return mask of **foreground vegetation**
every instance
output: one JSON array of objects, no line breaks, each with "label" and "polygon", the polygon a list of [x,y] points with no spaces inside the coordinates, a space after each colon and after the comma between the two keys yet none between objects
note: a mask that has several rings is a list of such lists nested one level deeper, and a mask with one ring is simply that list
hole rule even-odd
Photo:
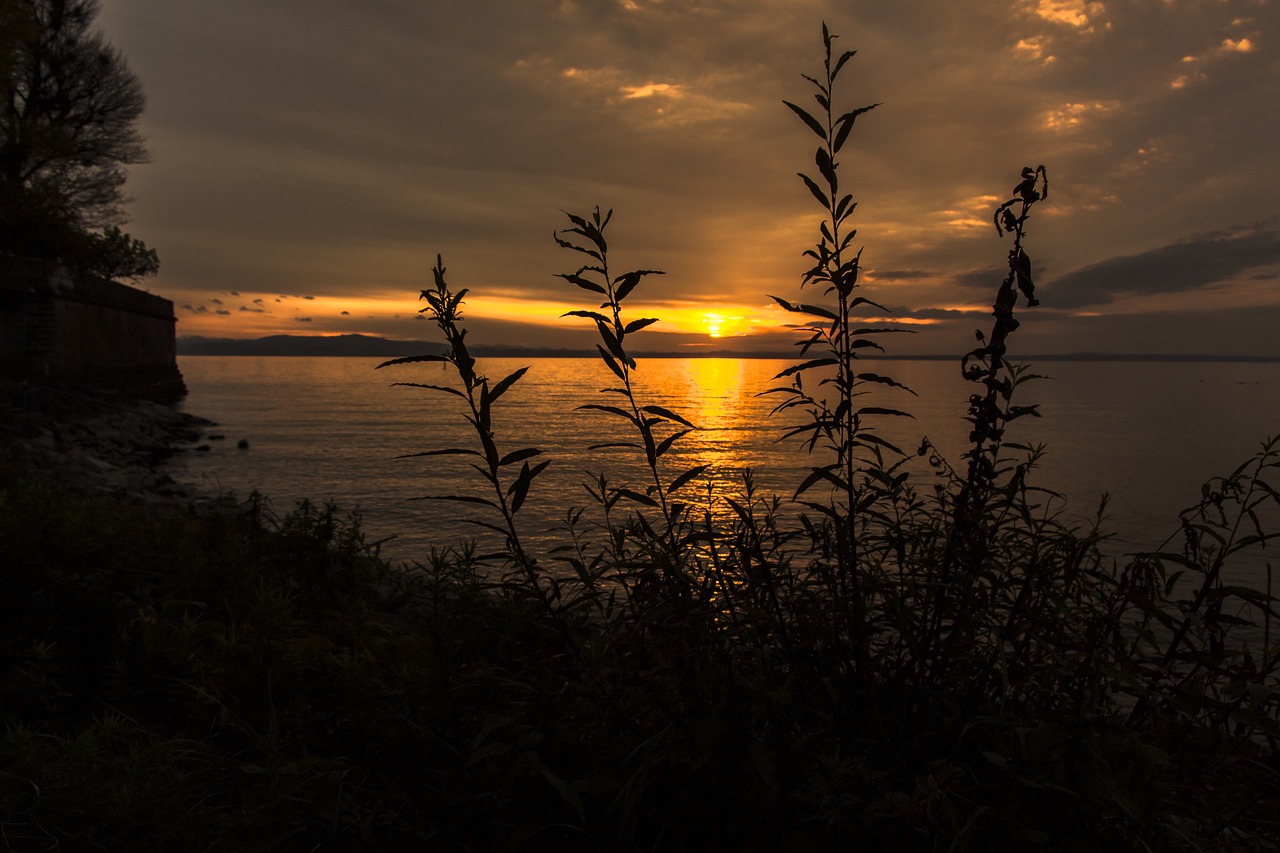
[{"label": "foreground vegetation", "polygon": [[[714,573],[737,586],[707,578],[676,597],[650,578],[627,599],[563,591],[553,618],[526,583],[487,581],[467,554],[439,554],[418,572],[397,571],[364,553],[357,521],[309,505],[281,520],[255,499],[229,515],[150,510],[123,498],[80,496],[6,471],[0,481],[0,540],[5,546],[0,622],[0,827],[9,849],[657,849],[980,849],[1001,845],[1055,849],[1269,849],[1276,843],[1276,771],[1274,736],[1274,653],[1215,647],[1230,620],[1216,592],[1172,654],[1199,674],[1176,678],[1160,654],[1143,650],[1157,635],[1121,618],[1126,594],[1179,628],[1194,610],[1163,599],[1163,586],[1132,569],[1115,578],[1092,556],[1093,534],[1012,519],[966,623],[936,634],[900,635],[898,627],[938,617],[906,608],[882,575],[886,605],[873,611],[871,661],[860,673],[821,561],[786,554],[751,531],[769,531],[769,505],[738,503],[749,517]],[[1004,578],[997,571],[1009,563],[1038,569]],[[937,646],[930,671],[911,662]],[[654,562],[634,559],[641,580]],[[1143,713],[1123,696],[1144,696]]]},{"label": "foreground vegetation", "polygon": [[920,475],[879,426],[906,411],[868,402],[868,389],[910,393],[857,358],[888,333],[859,287],[850,195],[840,187],[838,156],[864,109],[834,111],[835,82],[852,54],[836,54],[824,28],[824,73],[811,79],[819,112],[788,105],[821,141],[805,186],[826,211],[805,281],[809,301],[777,300],[802,321],[802,361],[778,377],[779,425],[813,460],[791,503],[755,492],[749,472],[735,494],[707,494],[699,467],[676,466],[680,439],[696,427],[678,413],[646,402],[628,339],[654,321],[626,316],[625,299],[656,270],[612,271],[606,212],[571,217],[556,241],[584,264],[562,277],[600,303],[569,312],[599,329],[608,401],[582,407],[623,424],[634,436],[605,448],[642,459],[644,481],[612,483],[603,472],[588,486],[595,505],[568,513],[560,548],[536,554],[520,538],[546,460],[538,447],[502,448],[502,398],[525,371],[491,381],[466,347],[462,291],[452,291],[441,261],[425,298],[450,352],[387,363],[444,362],[457,374],[451,384],[406,383],[454,399],[475,429],[476,444],[418,454],[473,464],[478,490],[430,497],[467,506],[501,545],[490,554],[463,547],[434,552],[413,570],[394,570],[366,552],[355,520],[308,504],[279,520],[259,498],[222,515],[145,510],[123,498],[77,497],[8,471],[0,482],[0,540],[5,546],[0,719],[0,830],[15,849],[205,846],[210,849],[974,849],[1272,849],[1280,842],[1277,797],[1280,650],[1271,635],[1274,598],[1234,581],[1233,566],[1266,551],[1265,517],[1279,506],[1280,443],[1206,488],[1177,523],[1179,545],[1117,564],[1101,555],[1102,528],[1064,523],[1058,497],[1034,487],[1036,449],[1016,444],[1010,425],[1035,409],[1014,402],[1028,371],[1007,359],[1018,304],[1036,305],[1032,266],[1024,244],[1030,212],[1049,192],[1044,168],[1026,169],[994,221],[1013,242],[990,329],[964,359],[972,449],[956,467],[922,443],[933,473]]}]

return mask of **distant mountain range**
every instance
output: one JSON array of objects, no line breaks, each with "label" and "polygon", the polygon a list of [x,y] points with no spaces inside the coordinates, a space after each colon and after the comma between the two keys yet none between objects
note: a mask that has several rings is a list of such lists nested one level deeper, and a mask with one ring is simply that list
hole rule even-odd
[{"label": "distant mountain range", "polygon": [[[276,335],[254,339],[238,339],[186,336],[176,338],[177,355],[260,356],[338,356],[394,358],[415,355],[444,353],[444,347],[439,343],[411,340],[394,340],[358,334],[330,335]],[[1280,357],[1221,356],[1196,354],[1117,354],[1081,352],[1068,354],[1029,354],[1016,360],[1025,362],[1048,361],[1165,361],[1188,362],[1280,362]],[[476,356],[530,358],[599,357],[595,351],[582,349],[481,345],[471,349]],[[726,350],[675,352],[636,352],[635,356],[660,357],[794,358],[794,352],[740,351]],[[878,357],[908,360],[955,360],[959,355],[895,355]]]},{"label": "distant mountain range", "polygon": [[[439,354],[445,352],[442,344],[412,340],[394,340],[358,334],[346,334],[330,336],[275,335],[256,339],[239,339],[186,336],[176,338],[177,355],[259,356],[346,356],[390,358],[426,354]],[[476,356],[537,358],[542,357],[599,357],[594,350],[584,349],[479,345],[471,349]],[[770,352],[739,352],[727,350],[701,351],[695,352],[637,352],[636,356],[659,357],[718,357],[745,358],[753,357],[784,358],[789,354]]]},{"label": "distant mountain range", "polygon": [[354,334],[331,336],[307,335],[276,335],[253,339],[214,338],[199,336],[185,336],[176,338],[177,355],[297,356],[335,356],[394,357],[443,352],[443,345],[421,341],[390,340],[378,337]]}]

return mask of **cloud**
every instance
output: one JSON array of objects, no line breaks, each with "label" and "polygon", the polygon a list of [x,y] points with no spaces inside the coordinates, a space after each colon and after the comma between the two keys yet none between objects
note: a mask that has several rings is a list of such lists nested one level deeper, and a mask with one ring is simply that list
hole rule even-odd
[{"label": "cloud", "polygon": [[933,277],[936,273],[928,270],[908,269],[869,269],[864,273],[867,280],[878,282],[907,281],[926,279]]},{"label": "cloud", "polygon": [[1084,32],[1091,32],[1094,28],[1095,22],[1107,13],[1103,2],[1086,2],[1086,0],[1034,0],[1034,13],[1044,20],[1054,24],[1063,25]]},{"label": "cloud", "polygon": [[252,308],[242,305],[238,308],[240,312],[263,313],[267,313],[265,309],[261,308]]},{"label": "cloud", "polygon": [[313,321],[313,318],[309,317],[297,317],[293,318],[295,322],[309,323]]},{"label": "cloud", "polygon": [[1132,255],[1116,257],[1078,269],[1045,282],[1042,294],[1044,303],[1053,307],[1074,308],[1109,304],[1122,295],[1154,295],[1201,290],[1239,278],[1244,274],[1280,261],[1280,232],[1273,230],[1248,230],[1241,233],[1213,233]]},{"label": "cloud", "polygon": [[1116,102],[1106,103],[1099,101],[1090,102],[1074,102],[1065,104],[1046,113],[1044,117],[1045,126],[1052,130],[1061,132],[1081,130],[1088,125],[1093,117],[1113,110],[1116,106]]},{"label": "cloud", "polygon": [[975,268],[966,272],[956,274],[951,277],[952,282],[961,288],[972,289],[989,289],[993,296],[1008,272],[1008,267]]},{"label": "cloud", "polygon": [[222,316],[228,316],[232,313],[228,310],[224,309],[218,309],[215,313]]},{"label": "cloud", "polygon": [[1251,52],[1256,48],[1250,38],[1233,39],[1227,38],[1222,41],[1221,46],[1221,50],[1228,53],[1247,53]]},{"label": "cloud", "polygon": [[558,93],[616,113],[626,123],[641,127],[683,127],[693,125],[712,125],[753,109],[752,104],[725,92],[730,82],[715,74],[706,74],[677,82],[668,71],[660,78],[611,64],[594,67],[572,65],[557,69],[553,59],[546,56],[518,62],[513,70],[517,76],[549,93]]},{"label": "cloud", "polygon": [[986,307],[967,309],[939,308],[916,308],[899,307],[890,309],[891,315],[895,317],[924,320],[950,320],[969,319],[991,315],[991,309]]}]

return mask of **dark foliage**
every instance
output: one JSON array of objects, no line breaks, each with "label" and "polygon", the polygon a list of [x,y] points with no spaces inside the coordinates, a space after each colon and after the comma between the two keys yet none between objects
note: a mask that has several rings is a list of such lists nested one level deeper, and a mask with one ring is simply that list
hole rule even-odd
[{"label": "dark foliage", "polygon": [[156,273],[155,252],[119,231],[126,167],[146,160],[146,150],[135,125],[146,104],[140,84],[118,52],[91,29],[98,9],[95,0],[5,0],[0,6],[0,46],[3,99],[0,103],[0,252],[57,259],[104,277],[138,278]]}]

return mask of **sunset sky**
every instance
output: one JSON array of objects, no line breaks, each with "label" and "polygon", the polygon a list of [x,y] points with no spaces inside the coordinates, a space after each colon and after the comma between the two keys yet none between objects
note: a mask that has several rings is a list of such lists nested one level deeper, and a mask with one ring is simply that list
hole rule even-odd
[{"label": "sunset sky", "polygon": [[794,173],[812,169],[814,138],[782,104],[783,98],[812,104],[802,73],[819,73],[823,20],[857,56],[841,75],[838,107],[883,103],[860,120],[842,159],[842,181],[855,195],[866,295],[892,309],[884,319],[919,331],[892,340],[895,353],[961,353],[988,318],[1008,250],[990,222],[1024,166],[1047,165],[1051,197],[1034,211],[1028,241],[1044,304],[1021,312],[1020,351],[1280,355],[1280,65],[1278,0],[905,0],[470,0],[461,3],[408,0],[104,0],[98,23],[144,84],[149,103],[142,124],[153,162],[132,169],[129,231],[160,251],[162,273],[144,286],[175,301],[179,335],[365,334],[433,340],[417,299],[440,252],[454,288],[471,288],[468,314],[474,343],[577,346],[589,340],[580,321],[558,315],[594,304],[555,275],[577,265],[550,237],[565,215],[611,206],[610,248],[615,269],[662,268],[633,296],[635,315],[662,318],[636,341],[636,350],[783,349],[791,338],[769,294],[798,298],[803,250],[816,238],[820,211]]}]

